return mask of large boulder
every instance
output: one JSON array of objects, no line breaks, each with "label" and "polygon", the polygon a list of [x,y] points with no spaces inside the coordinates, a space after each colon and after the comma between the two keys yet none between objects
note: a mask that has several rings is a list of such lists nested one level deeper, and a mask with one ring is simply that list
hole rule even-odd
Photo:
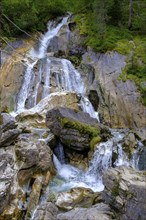
[{"label": "large boulder", "polygon": [[121,167],[117,168],[114,168],[116,169],[111,168],[106,171],[103,176],[103,182],[105,186],[105,190],[103,192],[103,199],[116,211],[117,215],[117,219],[124,220],[132,219],[137,220],[142,219],[140,220],[144,220],[146,215],[145,202],[146,190],[145,177],[145,173],[143,172],[137,171],[127,167]]},{"label": "large boulder", "polygon": [[17,175],[18,176],[18,180],[20,185],[25,183],[29,180],[35,178],[35,174],[44,174],[48,172],[46,171],[50,171],[51,173],[55,173],[54,164],[53,166],[52,157],[52,152],[50,148],[42,141],[37,141],[36,143],[32,143],[29,139],[24,139],[26,140],[19,140],[19,141],[16,145],[15,149],[16,157],[16,161],[18,165],[19,169],[19,171]]},{"label": "large boulder", "polygon": [[101,200],[100,193],[94,193],[92,190],[84,188],[78,187],[80,188],[75,188],[71,189],[69,192],[64,192],[60,193],[57,195],[56,204],[60,209],[65,210],[70,210],[76,207],[85,207],[83,208],[91,207],[95,202],[96,201]]},{"label": "large boulder", "polygon": [[47,125],[50,129],[53,134],[60,138],[61,142],[68,147],[74,149],[78,151],[88,150],[90,149],[90,145],[96,137],[96,141],[98,142],[102,139],[99,137],[100,129],[97,120],[93,118],[91,118],[89,114],[81,111],[77,111],[72,109],[60,107],[59,108],[55,108],[47,112],[46,119],[46,123]]}]

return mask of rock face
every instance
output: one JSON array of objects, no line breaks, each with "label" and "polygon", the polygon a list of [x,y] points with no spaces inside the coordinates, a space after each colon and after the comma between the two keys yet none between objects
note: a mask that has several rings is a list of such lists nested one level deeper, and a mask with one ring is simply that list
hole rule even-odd
[{"label": "rock face", "polygon": [[23,76],[24,67],[22,63],[20,63],[20,58],[15,62],[16,61],[12,59],[14,58],[9,58],[6,62],[2,67],[0,77],[0,98],[1,96],[0,105],[0,111],[1,111],[6,107],[8,107],[9,110],[13,110],[15,105],[15,101],[16,95],[18,92],[20,88]]},{"label": "rock face", "polygon": [[[60,138],[61,142],[67,146],[68,147],[74,149],[78,151],[81,151],[86,149],[89,150],[90,144],[90,140],[91,142],[94,137],[97,137],[100,132],[100,130],[96,119],[91,118],[88,113],[81,112],[77,112],[74,110],[67,108],[59,107],[61,108],[55,108],[47,112],[46,119],[46,123],[47,125],[50,129],[53,134]],[[100,140],[100,136],[98,140],[99,142]]]},{"label": "rock face", "polygon": [[124,68],[126,64],[126,57],[115,52],[110,52],[105,54],[101,54],[95,53],[91,48],[82,56],[83,60],[83,63],[92,65],[95,70],[95,78],[90,88],[92,90],[96,90],[100,99],[99,102],[99,107],[98,109],[100,114],[104,121],[109,125],[115,128],[123,128],[127,127],[132,128],[143,128],[145,125],[145,120],[146,108],[141,104],[140,99],[140,95],[133,81],[127,80],[125,83],[118,79],[118,78]]},{"label": "rock face", "polygon": [[114,169],[112,168],[105,172],[103,176],[103,182],[105,185],[105,189],[103,192],[103,198],[113,209],[117,211],[117,218],[121,220],[127,220],[132,219],[137,220],[139,219],[144,220],[146,215],[145,202],[146,195],[145,174],[144,172],[137,171],[130,168],[122,167]]},{"label": "rock face", "polygon": [[57,216],[57,220],[82,220],[80,219],[89,220],[109,220],[113,219],[113,214],[110,209],[109,206],[102,203],[98,203],[100,204],[95,205],[90,208],[76,208],[68,212],[59,214]]}]

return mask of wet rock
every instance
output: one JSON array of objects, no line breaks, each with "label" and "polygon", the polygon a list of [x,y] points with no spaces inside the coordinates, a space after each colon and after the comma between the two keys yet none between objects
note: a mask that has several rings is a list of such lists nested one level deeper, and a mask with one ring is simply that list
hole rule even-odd
[{"label": "wet rock", "polygon": [[145,146],[140,154],[139,160],[138,164],[139,170],[146,170],[146,160],[145,162],[146,156],[146,148]]},{"label": "wet rock", "polygon": [[83,208],[91,207],[95,201],[96,199],[96,202],[101,200],[101,198],[100,193],[94,193],[92,190],[84,188],[74,188],[67,192],[63,192],[58,194],[57,196],[56,203],[55,203],[60,209],[65,210],[70,210],[76,207],[85,207]]},{"label": "wet rock", "polygon": [[34,214],[33,219],[38,220],[55,220],[57,219],[58,209],[53,203],[49,202],[47,202],[43,203],[44,204],[38,206]]},{"label": "wet rock", "polygon": [[108,205],[102,204],[104,203],[100,203],[96,205],[95,205],[90,208],[76,208],[72,210],[65,213],[58,214],[57,216],[57,220],[82,220],[80,219],[89,220],[109,220],[114,219],[113,216],[114,218],[113,212],[112,214],[111,210]]},{"label": "wet rock", "polygon": [[[67,108],[59,107],[61,108],[55,108],[47,112],[46,119],[46,123],[47,125],[50,129],[53,134],[60,138],[61,142],[68,147],[74,149],[78,151],[89,150],[90,148],[90,143],[94,137],[98,137],[100,130],[97,120],[90,117],[88,113],[80,112]],[[100,140],[100,136],[98,140],[99,142]]]},{"label": "wet rock", "polygon": [[103,176],[103,182],[105,186],[105,190],[103,192],[103,199],[115,210],[117,215],[117,219],[123,220],[127,220],[132,219],[137,220],[139,219],[144,220],[145,218],[146,213],[145,206],[145,193],[146,189],[145,180],[145,173],[143,172],[137,171],[127,167],[121,167],[113,169],[114,168],[112,168],[105,172]]}]

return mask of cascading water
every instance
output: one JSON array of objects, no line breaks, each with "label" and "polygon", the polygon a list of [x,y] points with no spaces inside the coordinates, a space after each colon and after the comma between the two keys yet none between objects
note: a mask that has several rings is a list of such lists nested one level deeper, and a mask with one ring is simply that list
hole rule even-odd
[{"label": "cascading water", "polygon": [[[83,111],[89,113],[91,117],[96,118],[99,122],[98,112],[95,112],[93,107],[88,98],[84,96],[86,92],[84,89],[84,84],[82,80],[81,74],[77,71],[69,60],[50,57],[47,56],[47,48],[49,45],[52,38],[56,36],[61,27],[67,22],[68,17],[64,17],[60,23],[56,25],[54,22],[48,23],[48,30],[46,34],[41,38],[40,43],[38,50],[32,49],[29,54],[29,57],[26,61],[27,66],[24,76],[23,82],[21,88],[17,97],[16,110],[18,113],[24,111],[26,107],[31,108],[31,112],[37,112],[38,109],[42,109],[42,103],[38,103],[38,95],[40,88],[42,91],[41,96],[39,101],[43,99],[44,102],[47,95],[51,96],[50,91],[52,72],[56,81],[56,87],[60,90],[74,91],[81,94],[82,98],[80,104]],[[101,191],[105,188],[102,183],[102,172],[112,166],[119,166],[123,165],[137,167],[138,161],[138,156],[137,152],[134,152],[132,161],[128,159],[125,152],[123,151],[121,142],[125,134],[119,131],[111,130],[112,136],[108,141],[101,143],[97,145],[92,159],[89,166],[88,170],[86,172],[79,169],[68,164],[65,164],[65,160],[63,150],[61,143],[58,143],[59,146],[56,154],[59,158],[57,158],[54,154],[54,163],[58,172],[57,178],[61,179],[62,184],[58,186],[54,185],[52,181],[50,184],[50,189],[57,191],[63,191],[71,188],[80,186],[90,188],[94,191]],[[59,64],[58,70],[56,66],[56,71],[52,71],[54,63],[53,59]],[[36,77],[34,66],[36,69],[36,65],[40,64],[38,74]],[[117,156],[116,160],[113,162],[113,152],[116,152]],[[33,61],[29,61],[31,57]]]},{"label": "cascading water", "polygon": [[98,121],[99,122],[100,122],[99,117],[99,115],[97,111],[96,113],[91,103],[87,97],[82,96],[81,101],[80,100],[81,107],[83,111],[89,113],[89,115],[93,118],[97,119]]},{"label": "cascading water", "polygon": [[[56,36],[61,27],[67,22],[68,17],[64,17],[60,23],[56,26],[55,25],[53,20],[53,22],[49,22],[48,26],[48,30],[46,34],[44,35],[40,41],[40,46],[39,44],[38,50],[33,49],[29,52],[28,59],[26,59],[27,68],[24,74],[24,78],[22,84],[22,85],[18,94],[16,102],[16,112],[20,112],[24,111],[27,98],[29,97],[31,82],[31,81],[33,77],[33,68],[38,61],[40,59],[45,57],[47,52],[47,49],[51,39],[53,39],[54,36]],[[34,93],[34,105],[30,107],[32,107],[35,105],[36,105],[37,90],[39,86],[37,82],[36,90],[35,88]],[[46,76],[47,80],[45,86],[48,86],[49,88],[48,84],[49,80],[48,79],[49,77],[48,70],[47,68],[47,72]],[[46,87],[42,98],[44,98],[45,94],[48,95],[48,92],[46,92]],[[41,70],[41,72],[40,75],[42,72]],[[31,59],[31,63],[30,61]]]}]

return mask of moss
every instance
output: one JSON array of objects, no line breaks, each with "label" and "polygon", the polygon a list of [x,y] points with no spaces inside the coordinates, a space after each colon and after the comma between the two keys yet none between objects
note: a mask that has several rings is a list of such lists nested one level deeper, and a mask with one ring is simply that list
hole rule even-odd
[{"label": "moss", "polygon": [[115,197],[119,195],[119,184],[117,183],[112,189],[111,193],[113,194],[111,195]]},{"label": "moss", "polygon": [[90,142],[90,149],[93,150],[94,150],[95,145],[101,141],[101,137],[97,136],[98,137],[93,137],[91,141]]},{"label": "moss", "polygon": [[99,134],[99,129],[90,125],[76,121],[70,120],[72,119],[64,118],[62,120],[61,118],[61,123],[63,127],[68,128],[73,128],[77,130],[81,133],[86,134],[88,134],[90,138],[97,137]]},{"label": "moss", "polygon": [[74,65],[76,67],[80,65],[81,61],[81,57],[77,56],[71,56],[67,57]]}]

